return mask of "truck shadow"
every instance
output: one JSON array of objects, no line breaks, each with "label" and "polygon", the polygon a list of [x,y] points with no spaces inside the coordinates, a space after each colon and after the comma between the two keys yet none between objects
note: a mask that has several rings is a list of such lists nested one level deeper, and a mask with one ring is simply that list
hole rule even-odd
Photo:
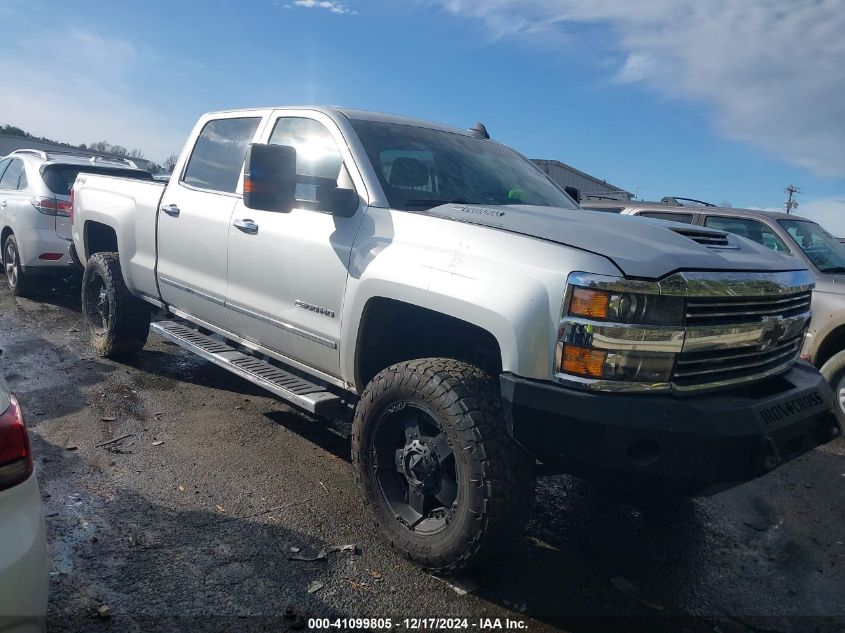
[{"label": "truck shadow", "polygon": [[[696,588],[699,568],[705,546],[702,510],[694,501],[663,509],[641,509],[607,496],[586,482],[569,476],[559,475],[540,478],[535,508],[524,536],[516,545],[511,555],[473,570],[467,575],[480,586],[477,595],[559,627],[575,631],[602,630],[609,626],[608,617],[652,618],[659,616],[684,614],[677,609]],[[514,578],[531,579],[527,582],[514,583]],[[626,630],[635,630],[628,622]],[[660,630],[651,623],[650,630]]]},{"label": "truck shadow", "polygon": [[[47,276],[42,279],[29,296],[17,300],[22,303],[44,304],[58,308],[66,309],[76,313],[81,313],[81,273],[68,272],[55,276]],[[2,281],[5,285],[5,277]]]}]

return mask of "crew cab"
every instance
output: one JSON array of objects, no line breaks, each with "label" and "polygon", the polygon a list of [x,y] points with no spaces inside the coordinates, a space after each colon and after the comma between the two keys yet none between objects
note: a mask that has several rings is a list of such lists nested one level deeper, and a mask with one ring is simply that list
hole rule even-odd
[{"label": "crew cab", "polygon": [[313,107],[240,110],[208,114],[198,120],[168,184],[79,175],[74,188],[73,242],[84,265],[82,303],[93,347],[103,357],[139,353],[151,331],[319,416],[352,416],[352,454],[357,480],[378,529],[400,553],[433,572],[453,572],[503,549],[526,521],[538,458],[547,466],[647,494],[706,494],[757,477],[842,433],[831,391],[816,369],[797,357],[808,321],[813,278],[801,263],[724,232],[585,212],[538,168],[516,152],[490,139],[483,126],[465,130],[404,117],[347,109]]}]

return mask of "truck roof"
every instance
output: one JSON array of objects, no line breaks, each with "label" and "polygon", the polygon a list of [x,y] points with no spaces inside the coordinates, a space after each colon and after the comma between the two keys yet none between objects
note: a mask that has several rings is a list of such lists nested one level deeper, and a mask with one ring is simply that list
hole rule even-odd
[{"label": "truck roof", "polygon": [[[334,117],[341,116],[353,121],[376,121],[388,123],[433,129],[469,136],[473,135],[469,130],[416,118],[373,111],[361,110],[336,106],[270,106],[275,110],[311,110],[323,113]],[[246,108],[242,109],[232,109],[207,113],[211,116],[218,114],[237,112],[253,112],[259,110],[264,110],[268,108]]]}]

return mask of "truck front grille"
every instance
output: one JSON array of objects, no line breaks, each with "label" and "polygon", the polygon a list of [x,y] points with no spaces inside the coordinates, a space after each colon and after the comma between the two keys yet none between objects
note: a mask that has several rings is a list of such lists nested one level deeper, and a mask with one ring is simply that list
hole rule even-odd
[{"label": "truck front grille", "polygon": [[672,381],[677,388],[685,389],[706,385],[744,382],[749,379],[770,373],[796,362],[804,334],[787,340],[783,340],[761,350],[761,345],[755,345],[714,351],[681,353],[677,357]]},{"label": "truck front grille", "polygon": [[703,326],[743,324],[761,322],[764,317],[790,317],[810,311],[811,290],[786,296],[782,295],[762,297],[732,297],[692,298],[687,300],[685,325],[690,326]]},{"label": "truck front grille", "polygon": [[747,296],[689,297],[686,303],[685,325],[689,336],[691,331],[706,332],[714,342],[710,349],[686,349],[677,355],[672,381],[676,389],[689,391],[747,382],[775,373],[792,365],[798,357],[810,311],[812,290],[798,292],[774,295]]}]

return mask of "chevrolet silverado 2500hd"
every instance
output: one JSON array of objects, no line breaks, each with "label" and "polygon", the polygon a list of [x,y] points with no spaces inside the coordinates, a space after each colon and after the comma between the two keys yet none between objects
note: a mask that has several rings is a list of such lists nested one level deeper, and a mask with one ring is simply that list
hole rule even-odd
[{"label": "chevrolet silverado 2500hd", "polygon": [[202,116],[190,137],[168,184],[81,175],[75,184],[73,238],[85,271],[81,296],[93,346],[102,356],[113,357],[140,351],[150,330],[314,413],[328,417],[353,411],[353,459],[360,488],[380,531],[401,553],[430,570],[444,573],[466,567],[509,542],[524,522],[533,492],[535,458],[588,478],[687,494],[705,493],[757,477],[842,432],[830,389],[815,369],[797,357],[809,317],[812,276],[799,262],[722,231],[585,212],[528,160],[477,130],[467,131],[402,117],[333,108],[280,108],[222,112]]}]

